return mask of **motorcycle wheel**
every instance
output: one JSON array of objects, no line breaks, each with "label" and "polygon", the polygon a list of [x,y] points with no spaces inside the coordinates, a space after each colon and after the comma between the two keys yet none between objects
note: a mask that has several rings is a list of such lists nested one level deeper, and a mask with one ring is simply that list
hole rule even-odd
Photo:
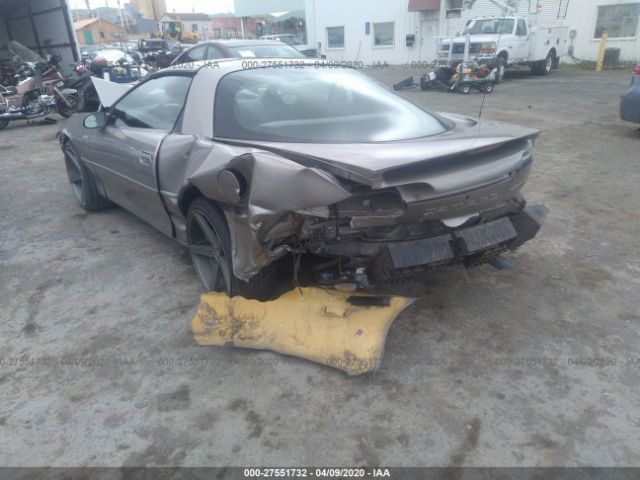
[{"label": "motorcycle wheel", "polygon": [[4,129],[8,126],[9,122],[10,121],[6,119],[2,119],[1,121],[0,119],[0,131]]},{"label": "motorcycle wheel", "polygon": [[65,99],[71,104],[67,105],[64,100],[58,99],[56,103],[56,108],[59,114],[65,118],[69,118],[72,115],[78,111],[78,100],[77,96],[70,96]]},{"label": "motorcycle wheel", "polygon": [[23,106],[26,118],[32,118],[40,116],[45,114],[46,110],[41,103],[38,94],[35,92],[30,92],[25,95],[26,96]]}]

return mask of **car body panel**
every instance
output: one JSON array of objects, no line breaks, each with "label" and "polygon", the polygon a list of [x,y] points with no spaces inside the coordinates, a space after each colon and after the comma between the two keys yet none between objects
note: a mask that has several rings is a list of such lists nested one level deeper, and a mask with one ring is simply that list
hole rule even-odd
[{"label": "car body panel", "polygon": [[[354,256],[369,259],[379,254],[391,243],[452,233],[458,226],[465,227],[510,215],[515,225],[525,205],[520,192],[529,173],[532,159],[530,150],[538,134],[536,130],[502,123],[444,114],[442,119],[453,127],[444,133],[421,138],[393,142],[328,144],[242,141],[214,137],[214,105],[216,88],[224,75],[245,69],[242,60],[230,59],[212,64],[204,62],[186,67],[172,67],[152,76],[178,74],[185,69],[195,73],[185,103],[181,121],[172,132],[140,132],[133,128],[117,131],[110,127],[92,131],[87,141],[87,131],[75,115],[65,124],[61,137],[70,139],[96,174],[107,196],[182,243],[186,243],[186,219],[188,203],[196,193],[216,202],[227,219],[231,239],[233,271],[238,278],[247,281],[263,268],[296,248],[287,238],[303,239],[324,256],[352,248]],[[220,178],[223,171],[230,171],[246,181],[247,192],[236,196],[230,195]],[[327,234],[335,227],[331,216],[334,209],[337,223],[340,211],[349,221],[336,229],[345,233],[345,243]],[[365,236],[383,235],[369,244]],[[141,161],[140,152],[147,153],[146,162]],[[314,63],[305,59],[310,68]]]},{"label": "car body panel", "polygon": [[633,75],[630,86],[626,93],[622,96],[620,106],[620,115],[623,120],[636,123],[640,123],[640,75]]}]

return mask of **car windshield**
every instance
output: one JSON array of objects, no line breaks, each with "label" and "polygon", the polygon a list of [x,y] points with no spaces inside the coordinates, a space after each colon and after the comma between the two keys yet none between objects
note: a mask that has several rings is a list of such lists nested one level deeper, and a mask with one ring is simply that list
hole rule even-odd
[{"label": "car windshield", "polygon": [[464,32],[464,34],[469,33],[472,35],[481,34],[509,34],[513,33],[515,23],[515,19],[485,19],[481,20],[477,20],[468,28]]},{"label": "car windshield", "polygon": [[293,35],[278,35],[273,37],[274,40],[277,40],[292,46],[299,45],[303,44],[302,43],[299,38]]},{"label": "car windshield", "polygon": [[245,45],[241,46],[228,47],[229,51],[233,54],[234,57],[244,58],[251,57],[272,57],[274,58],[283,57],[287,58],[292,57],[304,57],[304,55],[297,50],[287,45]]},{"label": "car windshield", "polygon": [[429,136],[446,131],[445,122],[432,112],[427,111],[400,97],[371,79],[351,69],[324,70],[308,67],[291,69],[268,68],[244,70],[231,73],[222,78],[216,91],[214,127],[216,137],[259,141],[319,143],[363,143],[393,141]]}]

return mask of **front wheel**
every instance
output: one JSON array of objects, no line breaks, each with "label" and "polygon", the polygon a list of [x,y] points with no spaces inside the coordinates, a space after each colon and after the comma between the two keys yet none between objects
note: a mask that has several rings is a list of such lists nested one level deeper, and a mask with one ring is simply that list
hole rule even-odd
[{"label": "front wheel", "polygon": [[5,129],[8,125],[10,121],[6,119],[2,119],[1,121],[0,119],[0,131]]},{"label": "front wheel", "polygon": [[95,180],[92,173],[84,164],[76,150],[69,141],[66,141],[63,147],[66,169],[73,193],[80,206],[87,211],[95,211],[107,208],[113,205],[110,201],[105,198],[98,192]]}]

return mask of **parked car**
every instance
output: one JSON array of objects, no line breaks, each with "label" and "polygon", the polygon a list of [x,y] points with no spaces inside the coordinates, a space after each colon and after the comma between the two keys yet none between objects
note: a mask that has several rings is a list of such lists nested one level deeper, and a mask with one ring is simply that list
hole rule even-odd
[{"label": "parked car", "polygon": [[299,35],[289,34],[275,34],[271,35],[265,35],[260,37],[261,40],[274,40],[279,41],[291,46],[299,51],[304,55],[308,57],[317,57],[318,55],[317,49],[312,47],[307,44],[303,42]]},{"label": "parked car", "polygon": [[203,60],[215,60],[225,58],[301,58],[305,56],[295,49],[281,42],[272,40],[218,40],[212,41],[202,42],[185,51],[172,61],[170,65],[177,65],[190,62],[195,62]]},{"label": "parked car", "polygon": [[[261,67],[247,68],[245,60],[231,59],[217,62],[216,66],[201,62],[155,72],[96,114],[75,115],[66,121],[59,137],[72,190],[80,206],[91,212],[117,203],[189,248],[196,271],[206,289],[252,297],[264,296],[273,285],[273,277],[285,256],[294,256],[298,279],[304,282],[328,284],[349,283],[359,286],[422,274],[433,268],[458,263],[471,267],[487,262],[535,237],[548,211],[543,205],[527,206],[520,192],[532,166],[532,149],[538,130],[482,119],[482,127],[473,117],[429,112],[351,68],[317,69],[309,58],[296,68]],[[111,88],[127,88],[123,85],[107,84]]]},{"label": "parked car", "polygon": [[634,74],[632,77],[630,86],[626,93],[621,97],[620,108],[620,115],[623,120],[636,123],[640,123],[640,65],[634,69]]}]

